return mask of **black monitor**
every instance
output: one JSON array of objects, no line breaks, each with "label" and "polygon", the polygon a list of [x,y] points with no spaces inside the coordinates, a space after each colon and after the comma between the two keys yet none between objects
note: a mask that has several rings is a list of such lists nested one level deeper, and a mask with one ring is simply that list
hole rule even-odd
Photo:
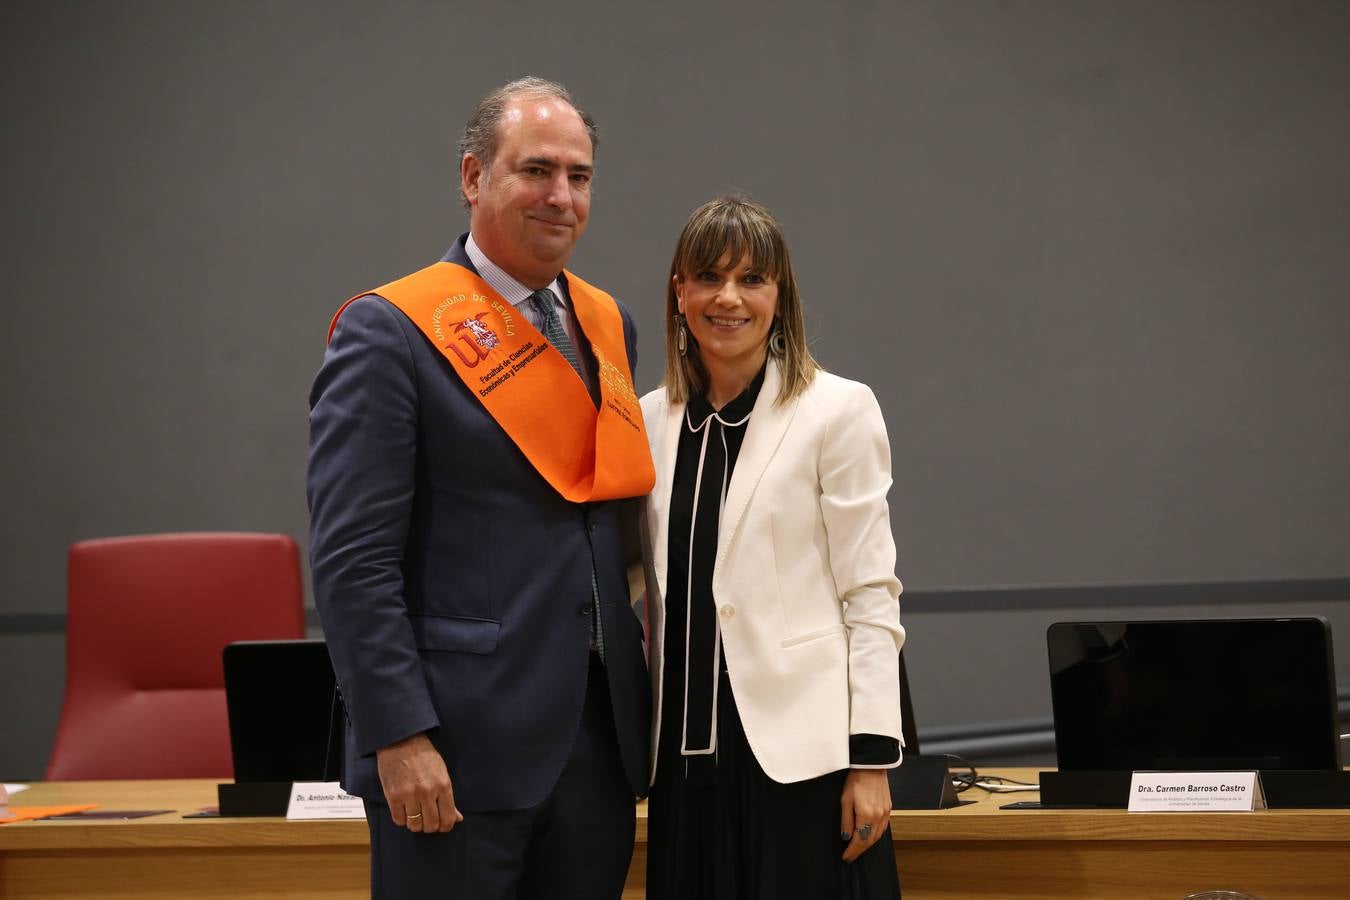
[{"label": "black monitor", "polygon": [[235,783],[330,781],[337,779],[336,762],[340,755],[335,680],[325,641],[319,640],[234,641],[223,650],[224,675]]},{"label": "black monitor", "polygon": [[1328,623],[1322,618],[1241,619],[1121,622],[1062,622],[1048,627],[1048,643],[1057,759],[1059,771],[1339,771],[1341,766],[1331,634]]}]

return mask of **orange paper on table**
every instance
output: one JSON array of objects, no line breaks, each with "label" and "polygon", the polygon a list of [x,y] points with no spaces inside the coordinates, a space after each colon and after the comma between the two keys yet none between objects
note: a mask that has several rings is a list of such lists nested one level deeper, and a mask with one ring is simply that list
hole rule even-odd
[{"label": "orange paper on table", "polygon": [[0,818],[0,825],[16,821],[41,819],[50,816],[71,814],[96,808],[98,804],[75,804],[73,805],[34,806],[14,806],[10,807],[6,816]]}]

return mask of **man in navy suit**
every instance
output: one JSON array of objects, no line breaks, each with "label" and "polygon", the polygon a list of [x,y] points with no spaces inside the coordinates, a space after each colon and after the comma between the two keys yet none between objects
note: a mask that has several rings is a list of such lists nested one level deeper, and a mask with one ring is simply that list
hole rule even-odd
[{"label": "man in navy suit", "polygon": [[365,801],[372,851],[372,896],[463,899],[618,898],[632,853],[635,797],[646,792],[650,699],[639,624],[629,604],[625,529],[634,501],[650,489],[652,469],[632,382],[636,332],[627,309],[563,268],[588,222],[596,136],[594,124],[560,85],[530,77],[495,90],[478,104],[461,141],[461,187],[471,225],[439,263],[355,298],[338,312],[312,393],[308,484],[314,593],[347,713],[343,785]]}]

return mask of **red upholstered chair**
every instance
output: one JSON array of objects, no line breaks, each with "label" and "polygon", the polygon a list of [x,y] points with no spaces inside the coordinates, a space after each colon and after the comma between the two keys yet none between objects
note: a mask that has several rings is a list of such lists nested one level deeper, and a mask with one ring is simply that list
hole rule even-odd
[{"label": "red upholstered chair", "polygon": [[222,670],[222,649],[229,642],[246,639],[294,639],[304,635],[303,591],[296,543],[284,534],[186,533],[91,540],[74,544],[69,550],[66,687],[61,719],[46,774],[48,780],[175,778],[231,778],[232,769]]}]

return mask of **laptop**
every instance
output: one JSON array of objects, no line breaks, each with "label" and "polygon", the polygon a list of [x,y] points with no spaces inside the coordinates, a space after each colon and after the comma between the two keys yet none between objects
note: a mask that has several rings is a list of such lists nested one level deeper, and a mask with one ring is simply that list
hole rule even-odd
[{"label": "laptop", "polygon": [[1050,626],[1047,633],[1057,764],[1060,772],[1259,770],[1265,772],[1338,771],[1342,768],[1331,631],[1324,618],[1273,618],[1158,621],[1060,622]]},{"label": "laptop", "polygon": [[224,678],[235,783],[282,782],[325,782],[337,780],[341,746],[340,709],[332,667],[324,640],[235,641],[223,649]]}]

